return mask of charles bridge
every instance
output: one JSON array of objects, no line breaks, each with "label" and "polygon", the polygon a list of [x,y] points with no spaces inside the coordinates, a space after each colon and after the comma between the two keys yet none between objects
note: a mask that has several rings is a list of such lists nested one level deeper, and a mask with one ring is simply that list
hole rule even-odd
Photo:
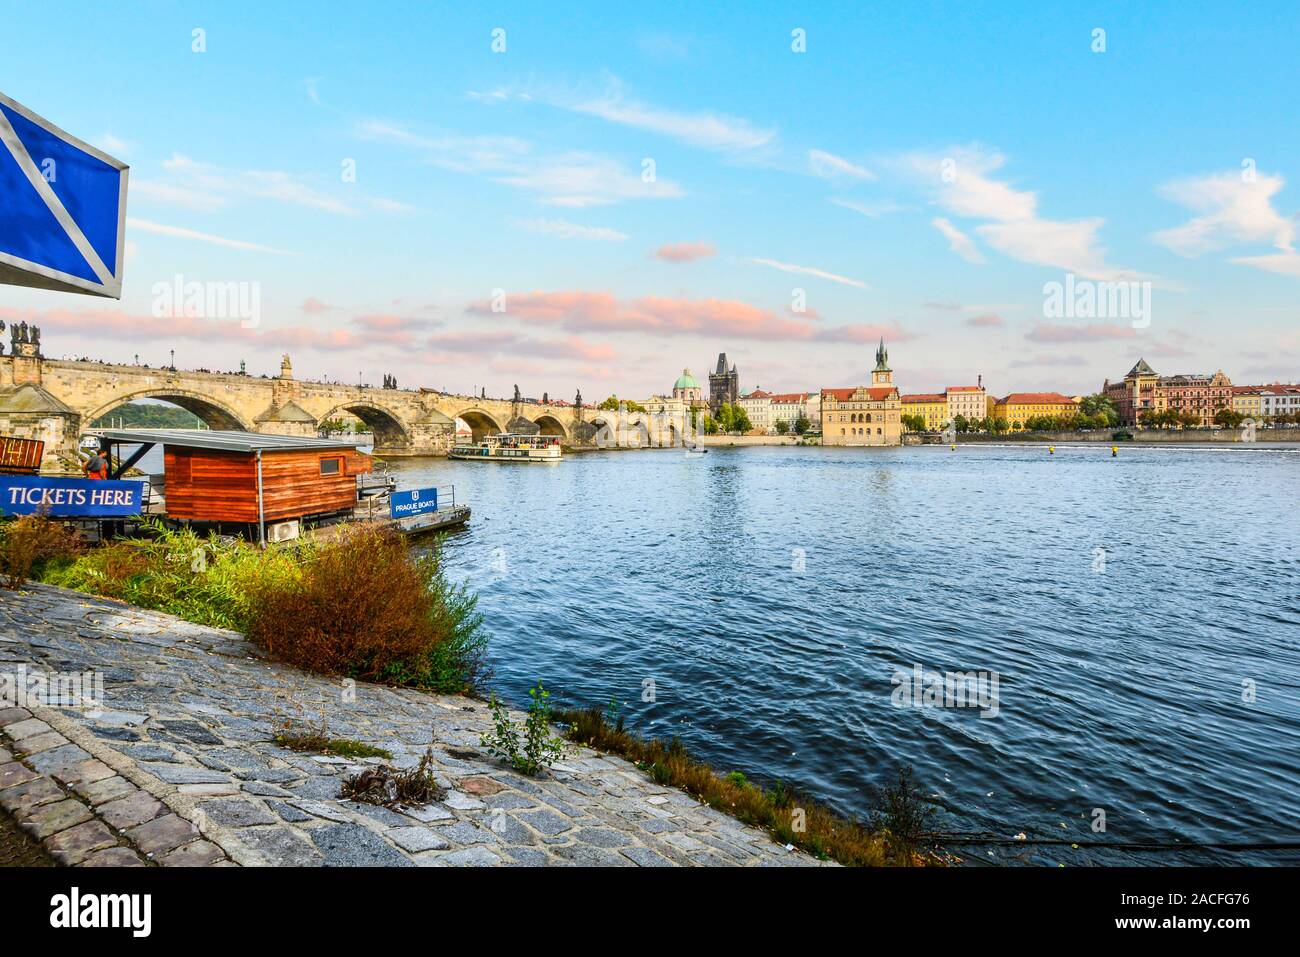
[{"label": "charles bridge", "polygon": [[374,436],[374,453],[383,456],[443,455],[454,444],[457,418],[467,424],[476,439],[500,432],[525,432],[559,436],[566,446],[581,447],[681,444],[682,423],[651,423],[652,417],[597,410],[582,404],[580,393],[574,405],[527,401],[519,396],[503,399],[448,394],[427,389],[399,389],[389,376],[382,388],[296,379],[287,354],[276,377],[103,363],[89,360],[52,360],[40,355],[39,329],[13,327],[11,354],[0,356],[0,434],[44,440],[46,447],[45,469],[64,467],[73,459],[81,434],[97,420],[125,403],[145,399],[164,400],[192,412],[209,427],[286,435],[316,435],[325,423],[345,412],[362,420]]}]

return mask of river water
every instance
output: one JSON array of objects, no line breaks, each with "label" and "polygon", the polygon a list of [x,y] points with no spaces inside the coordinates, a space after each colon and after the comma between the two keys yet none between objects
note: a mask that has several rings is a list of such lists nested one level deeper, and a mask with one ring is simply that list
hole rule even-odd
[{"label": "river water", "polygon": [[[566,704],[621,703],[630,727],[643,735],[676,736],[718,769],[794,784],[845,813],[864,814],[871,790],[906,764],[943,809],[944,830],[1104,843],[1271,843],[1300,841],[1300,450],[1125,448],[1114,459],[1107,448],[961,446],[874,450],[746,448],[689,456],[678,450],[573,454],[552,466],[394,460],[401,487],[448,486],[474,509],[472,522],[443,545],[450,574],[475,588],[492,637],[493,690],[518,704],[538,679]],[[962,849],[972,859],[1045,863],[1295,863],[1299,852],[1196,848],[1153,852],[1019,845]],[[908,706],[896,690],[918,665],[924,672],[985,671],[985,707]]]}]

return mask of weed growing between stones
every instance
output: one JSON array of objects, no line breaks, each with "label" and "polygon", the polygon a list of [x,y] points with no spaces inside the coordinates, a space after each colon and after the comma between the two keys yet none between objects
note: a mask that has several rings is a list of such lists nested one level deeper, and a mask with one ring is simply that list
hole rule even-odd
[{"label": "weed growing between stones", "polygon": [[766,790],[754,784],[738,771],[723,776],[690,756],[677,736],[667,743],[654,739],[644,740],[624,730],[622,721],[613,722],[609,713],[599,708],[555,712],[555,720],[565,726],[569,740],[631,760],[657,783],[681,789],[707,805],[765,830],[778,842],[848,866],[923,865],[938,863],[937,858],[898,838],[901,833],[918,838],[916,802],[920,800],[908,772],[905,795],[896,794],[870,826],[842,816],[816,802],[802,797],[779,781]]},{"label": "weed growing between stones", "polygon": [[377,757],[392,760],[392,752],[352,739],[331,737],[324,722],[314,725],[287,723],[273,738],[274,743],[287,749],[300,752],[355,758]]},{"label": "weed growing between stones", "polygon": [[504,705],[493,695],[490,702],[494,725],[494,731],[482,735],[480,745],[490,754],[511,764],[517,771],[534,777],[562,759],[566,750],[563,740],[551,734],[551,711],[548,700],[550,696],[540,681],[529,693],[531,701],[525,721],[521,723],[511,721]]},{"label": "weed growing between stones", "polygon": [[342,798],[388,807],[403,807],[420,806],[445,799],[447,791],[437,783],[433,770],[434,757],[430,746],[415,767],[403,771],[387,766],[366,769],[343,780],[340,793]]}]

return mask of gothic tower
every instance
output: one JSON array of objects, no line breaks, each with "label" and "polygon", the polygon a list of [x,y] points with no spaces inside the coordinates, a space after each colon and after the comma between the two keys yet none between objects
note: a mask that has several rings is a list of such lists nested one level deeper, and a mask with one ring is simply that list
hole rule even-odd
[{"label": "gothic tower", "polygon": [[872,374],[872,386],[893,386],[892,372],[888,364],[888,353],[885,347],[882,336],[876,355],[876,364]]}]

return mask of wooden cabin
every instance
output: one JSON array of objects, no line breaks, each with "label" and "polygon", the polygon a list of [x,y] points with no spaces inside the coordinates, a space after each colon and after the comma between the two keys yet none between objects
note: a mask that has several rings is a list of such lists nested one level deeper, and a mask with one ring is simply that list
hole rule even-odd
[{"label": "wooden cabin", "polygon": [[116,468],[113,477],[131,467],[153,446],[163,445],[165,517],[207,523],[258,525],[313,518],[352,511],[357,501],[357,477],[372,470],[372,458],[340,439],[283,436],[233,431],[199,430],[108,429],[95,431],[102,443],[116,447],[132,445],[139,447],[124,457],[115,451]]}]

